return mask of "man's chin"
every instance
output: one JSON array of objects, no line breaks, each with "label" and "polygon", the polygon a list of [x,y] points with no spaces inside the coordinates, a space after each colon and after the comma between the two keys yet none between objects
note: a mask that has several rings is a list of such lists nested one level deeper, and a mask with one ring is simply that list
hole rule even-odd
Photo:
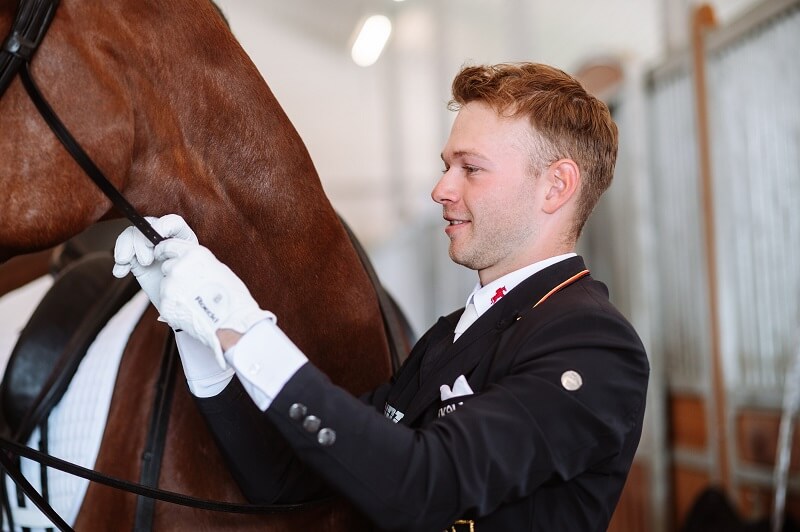
[{"label": "man's chin", "polygon": [[461,251],[456,249],[451,245],[449,249],[449,255],[451,260],[455,263],[470,269],[475,270],[479,270],[480,266],[473,256],[472,258]]}]

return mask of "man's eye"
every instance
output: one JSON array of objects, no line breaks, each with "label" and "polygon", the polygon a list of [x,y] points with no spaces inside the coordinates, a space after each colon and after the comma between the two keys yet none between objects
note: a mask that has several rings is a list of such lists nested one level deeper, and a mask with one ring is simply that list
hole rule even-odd
[{"label": "man's eye", "polygon": [[479,169],[479,168],[475,166],[469,165],[464,165],[463,167],[466,173],[474,173],[480,170]]}]

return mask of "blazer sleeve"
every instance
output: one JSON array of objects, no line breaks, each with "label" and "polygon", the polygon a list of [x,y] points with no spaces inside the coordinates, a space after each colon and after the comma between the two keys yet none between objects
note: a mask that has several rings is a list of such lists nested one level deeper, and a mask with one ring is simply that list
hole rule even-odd
[{"label": "blazer sleeve", "polygon": [[[333,384],[310,363],[302,367],[277,396],[265,414],[303,462],[320,474],[329,485],[346,497],[379,526],[388,530],[441,530],[461,516],[486,516],[505,504],[530,495],[543,483],[569,480],[594,469],[598,475],[616,473],[604,470],[623,450],[638,442],[649,370],[641,342],[623,317],[594,309],[562,315],[531,331],[519,325],[516,341],[497,356],[512,357],[508,374],[494,381],[450,415],[438,419],[420,430],[395,424]],[[577,391],[561,384],[564,371],[573,371],[582,376],[583,384]]]},{"label": "blazer sleeve", "polygon": [[237,484],[248,501],[252,503],[295,503],[309,500],[325,495],[328,489],[320,477],[308,469],[296,456],[292,449],[274,426],[266,421],[262,413],[249,397],[238,379],[234,378],[219,395],[206,398],[194,398]]},{"label": "blazer sleeve", "polygon": [[[193,397],[211,432],[213,437],[237,484],[248,501],[252,503],[297,503],[328,495],[330,490],[321,478],[298,459],[291,447],[273,425],[268,422],[253,402],[237,378],[233,379],[219,395],[205,398]],[[368,404],[383,405],[389,387],[388,383],[361,397],[361,401]]]}]

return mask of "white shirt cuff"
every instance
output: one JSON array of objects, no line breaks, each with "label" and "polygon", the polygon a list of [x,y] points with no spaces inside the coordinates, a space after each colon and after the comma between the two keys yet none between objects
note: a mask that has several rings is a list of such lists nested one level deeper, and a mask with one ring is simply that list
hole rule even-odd
[{"label": "white shirt cuff", "polygon": [[236,344],[225,353],[225,358],[233,367],[243,386],[260,410],[266,410],[285,384],[308,359],[272,320],[263,320],[252,327],[242,336]]},{"label": "white shirt cuff", "polygon": [[217,362],[212,350],[207,346],[184,331],[179,331],[174,334],[184,372],[190,392],[196,397],[205,398],[217,395],[224,389],[233,378],[234,372],[233,367],[222,370]]}]

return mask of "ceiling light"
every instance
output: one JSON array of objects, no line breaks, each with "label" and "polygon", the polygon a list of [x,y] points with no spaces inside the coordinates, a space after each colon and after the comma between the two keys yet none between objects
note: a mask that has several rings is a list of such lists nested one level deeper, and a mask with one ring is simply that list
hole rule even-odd
[{"label": "ceiling light", "polygon": [[390,21],[386,16],[380,15],[373,15],[366,19],[360,29],[351,50],[351,56],[353,60],[357,65],[365,67],[374,64],[380,56],[391,33],[392,26]]}]

